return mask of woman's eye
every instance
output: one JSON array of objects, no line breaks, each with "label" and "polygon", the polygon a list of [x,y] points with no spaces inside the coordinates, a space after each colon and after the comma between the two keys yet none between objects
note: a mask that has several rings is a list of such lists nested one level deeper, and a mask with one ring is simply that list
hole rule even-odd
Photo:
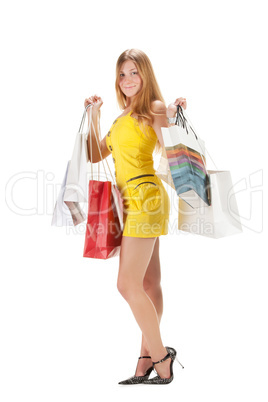
[{"label": "woman's eye", "polygon": [[[130,73],[132,74],[138,74],[138,72],[136,71],[132,72]],[[123,77],[124,75],[124,73],[120,73],[120,77]]]}]

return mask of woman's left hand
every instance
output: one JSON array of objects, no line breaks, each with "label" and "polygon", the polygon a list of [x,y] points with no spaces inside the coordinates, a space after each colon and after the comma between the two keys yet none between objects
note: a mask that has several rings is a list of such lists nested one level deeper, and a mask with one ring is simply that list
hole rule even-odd
[{"label": "woman's left hand", "polygon": [[177,105],[181,105],[185,110],[187,106],[186,98],[180,97],[181,98],[177,98],[174,103],[172,103],[168,106],[166,115],[168,116],[166,117],[175,117],[175,116],[177,112]]}]

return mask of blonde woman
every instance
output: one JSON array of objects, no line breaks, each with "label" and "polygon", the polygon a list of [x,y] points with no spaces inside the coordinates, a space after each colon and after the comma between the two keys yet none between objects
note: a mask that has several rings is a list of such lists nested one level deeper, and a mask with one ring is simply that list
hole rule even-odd
[{"label": "blonde woman", "polygon": [[[119,269],[117,287],[123,298],[127,301],[142,332],[141,348],[135,375],[119,383],[123,385],[138,384],[167,384],[173,380],[173,363],[176,357],[176,350],[163,344],[159,327],[163,309],[163,301],[160,281],[159,236],[168,234],[168,226],[170,207],[170,201],[167,193],[160,179],[156,176],[153,164],[153,150],[159,152],[164,145],[160,128],[174,124],[174,119],[178,104],[186,109],[186,98],[179,98],[167,108],[157,83],[151,63],[147,55],[137,48],[124,51],[119,57],[116,66],[116,79],[115,86],[118,103],[123,112],[115,121],[107,134],[100,142],[100,147],[103,159],[112,154],[115,167],[115,174],[117,186],[121,193],[124,205],[124,226],[119,261]],[[85,99],[84,106],[92,105],[92,123],[98,136],[98,121],[100,109],[103,103],[101,97],[95,95]],[[96,141],[93,137],[92,148],[92,164],[101,161]],[[157,374],[154,378],[148,378],[154,368]],[[89,156],[90,154],[90,144],[88,140]]]}]

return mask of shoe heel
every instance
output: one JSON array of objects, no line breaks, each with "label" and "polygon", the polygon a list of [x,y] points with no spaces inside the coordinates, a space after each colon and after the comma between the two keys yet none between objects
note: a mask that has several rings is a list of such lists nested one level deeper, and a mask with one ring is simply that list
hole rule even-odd
[{"label": "shoe heel", "polygon": [[177,362],[181,365],[182,369],[184,369],[184,367],[180,362],[177,357],[177,355],[175,358]]}]

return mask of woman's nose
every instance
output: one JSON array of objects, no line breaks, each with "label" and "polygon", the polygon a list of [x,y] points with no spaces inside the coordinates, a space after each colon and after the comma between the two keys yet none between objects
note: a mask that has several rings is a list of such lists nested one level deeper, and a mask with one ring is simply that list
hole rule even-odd
[{"label": "woman's nose", "polygon": [[124,83],[126,84],[132,82],[132,81],[131,77],[124,77]]}]

